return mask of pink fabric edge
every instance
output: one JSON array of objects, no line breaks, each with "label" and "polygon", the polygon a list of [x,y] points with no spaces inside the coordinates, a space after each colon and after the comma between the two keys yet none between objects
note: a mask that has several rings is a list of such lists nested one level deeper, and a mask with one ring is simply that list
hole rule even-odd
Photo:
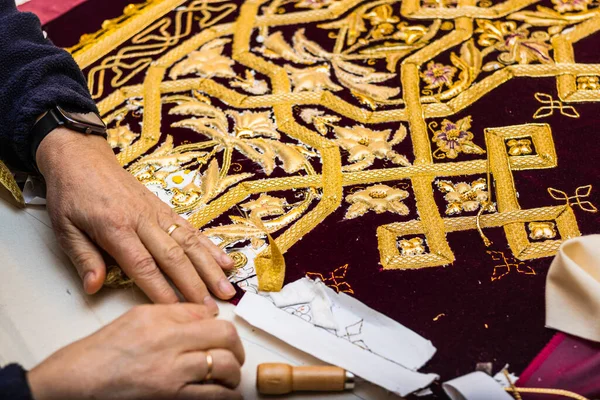
[{"label": "pink fabric edge", "polygon": [[17,7],[20,11],[31,12],[37,15],[40,20],[42,25],[46,24],[59,17],[78,5],[86,1],[87,0],[55,0],[51,1],[45,0],[32,0]]},{"label": "pink fabric edge", "polygon": [[533,360],[526,368],[522,373],[516,383],[516,386],[520,386],[522,384],[526,384],[532,376],[547,359],[550,355],[562,342],[566,338],[566,334],[562,332],[557,332],[548,343]]}]

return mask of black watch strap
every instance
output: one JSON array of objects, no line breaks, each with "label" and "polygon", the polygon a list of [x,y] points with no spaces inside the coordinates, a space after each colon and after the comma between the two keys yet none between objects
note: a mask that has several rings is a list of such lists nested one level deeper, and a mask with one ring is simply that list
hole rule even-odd
[{"label": "black watch strap", "polygon": [[[91,134],[101,136],[106,138],[106,127],[102,126],[87,124],[84,122],[71,119],[64,110],[57,106],[46,113],[36,122],[31,132],[31,146],[33,165],[37,171],[36,157],[37,151],[41,143],[46,136],[54,130],[63,126],[71,130],[84,134]],[[101,121],[100,115],[96,117]]]}]

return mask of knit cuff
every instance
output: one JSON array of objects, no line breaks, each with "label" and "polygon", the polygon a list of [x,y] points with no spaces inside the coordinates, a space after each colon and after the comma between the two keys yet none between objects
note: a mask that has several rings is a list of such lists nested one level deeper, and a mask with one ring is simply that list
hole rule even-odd
[{"label": "knit cuff", "polygon": [[27,379],[26,372],[20,365],[12,364],[0,370],[0,400],[33,400],[30,388]]}]

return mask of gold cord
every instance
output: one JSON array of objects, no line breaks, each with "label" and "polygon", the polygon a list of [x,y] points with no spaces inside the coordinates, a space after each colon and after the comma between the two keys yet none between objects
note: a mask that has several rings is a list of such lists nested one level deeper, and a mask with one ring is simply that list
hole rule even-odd
[{"label": "gold cord", "polygon": [[567,390],[562,389],[540,388],[514,388],[505,388],[506,391],[512,393],[517,400],[521,399],[519,393],[528,393],[543,394],[561,396],[568,397],[577,400],[590,400],[583,396]]}]

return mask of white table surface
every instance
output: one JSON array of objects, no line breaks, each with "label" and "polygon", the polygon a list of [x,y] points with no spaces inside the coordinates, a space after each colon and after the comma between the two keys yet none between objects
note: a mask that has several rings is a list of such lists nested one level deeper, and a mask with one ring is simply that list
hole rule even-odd
[{"label": "white table surface", "polygon": [[[15,361],[30,369],[58,349],[92,333],[121,315],[135,305],[147,303],[148,299],[137,289],[112,290],[104,289],[97,295],[87,296],[83,291],[80,279],[71,263],[59,248],[51,228],[47,213],[43,207],[20,209],[10,202],[9,194],[0,188],[0,366]],[[255,329],[233,314],[234,305],[219,301],[220,318],[232,321],[237,327],[245,348],[247,356],[243,371],[240,389],[246,399],[260,398],[255,389],[256,369],[258,364],[266,362],[284,362],[296,365],[316,365],[322,362],[289,346],[264,332]],[[361,382],[352,393],[317,395],[312,394],[288,396],[284,398],[299,399],[395,399],[398,398],[375,386]]]}]

